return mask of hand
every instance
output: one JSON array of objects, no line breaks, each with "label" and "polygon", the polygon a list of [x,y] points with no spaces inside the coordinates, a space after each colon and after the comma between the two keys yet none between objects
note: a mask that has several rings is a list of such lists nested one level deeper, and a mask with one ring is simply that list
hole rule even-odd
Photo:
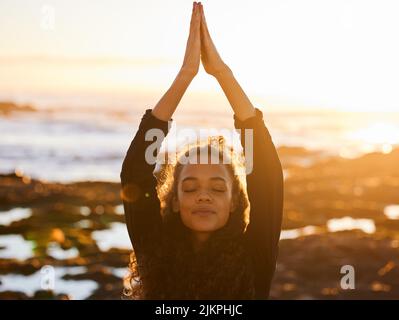
[{"label": "hand", "polygon": [[201,17],[201,28],[200,26],[201,34],[201,60],[205,70],[207,73],[216,77],[226,72],[230,72],[231,71],[228,66],[224,63],[219,54],[210,36],[206,21],[202,4],[200,5]]},{"label": "hand", "polygon": [[197,74],[199,70],[200,60],[200,50],[201,46],[200,33],[201,16],[200,11],[200,7],[201,3],[193,2],[193,7],[191,20],[189,37],[187,42],[185,55],[182,67],[180,73],[193,79]]}]

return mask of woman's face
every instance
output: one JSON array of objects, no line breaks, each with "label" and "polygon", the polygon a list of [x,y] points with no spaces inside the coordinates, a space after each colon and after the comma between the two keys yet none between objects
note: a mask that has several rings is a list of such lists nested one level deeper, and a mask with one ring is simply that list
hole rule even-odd
[{"label": "woman's face", "polygon": [[223,227],[228,221],[230,214],[234,209],[234,201],[232,201],[232,196],[233,183],[231,175],[224,164],[188,164],[183,166],[178,182],[177,189],[178,198],[174,198],[173,205],[173,209],[175,212],[179,211],[183,224],[190,229],[195,232],[207,233],[215,231]]}]

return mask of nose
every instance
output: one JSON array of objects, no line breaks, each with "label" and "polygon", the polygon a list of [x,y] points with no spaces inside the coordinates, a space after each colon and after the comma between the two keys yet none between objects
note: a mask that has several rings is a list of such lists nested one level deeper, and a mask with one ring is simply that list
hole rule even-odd
[{"label": "nose", "polygon": [[212,200],[212,199],[209,193],[205,191],[201,191],[198,195],[197,200],[197,202],[211,202]]}]

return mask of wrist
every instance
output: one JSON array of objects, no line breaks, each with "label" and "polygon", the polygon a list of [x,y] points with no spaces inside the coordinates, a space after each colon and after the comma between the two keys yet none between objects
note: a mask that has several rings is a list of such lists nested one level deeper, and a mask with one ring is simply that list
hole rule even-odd
[{"label": "wrist", "polygon": [[177,78],[178,79],[185,81],[191,82],[194,79],[195,75],[194,73],[186,69],[182,68],[181,68],[178,73]]},{"label": "wrist", "polygon": [[233,75],[233,73],[231,69],[226,65],[225,67],[217,72],[213,75],[218,81],[222,80],[224,78],[228,77],[232,77]]}]

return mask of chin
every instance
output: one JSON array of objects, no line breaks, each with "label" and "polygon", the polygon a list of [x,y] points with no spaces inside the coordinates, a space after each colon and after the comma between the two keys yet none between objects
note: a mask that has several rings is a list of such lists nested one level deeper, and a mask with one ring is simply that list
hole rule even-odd
[{"label": "chin", "polygon": [[200,223],[197,223],[193,224],[191,229],[194,231],[199,232],[212,232],[217,230],[218,228],[212,223],[208,223],[204,221],[205,222]]}]

